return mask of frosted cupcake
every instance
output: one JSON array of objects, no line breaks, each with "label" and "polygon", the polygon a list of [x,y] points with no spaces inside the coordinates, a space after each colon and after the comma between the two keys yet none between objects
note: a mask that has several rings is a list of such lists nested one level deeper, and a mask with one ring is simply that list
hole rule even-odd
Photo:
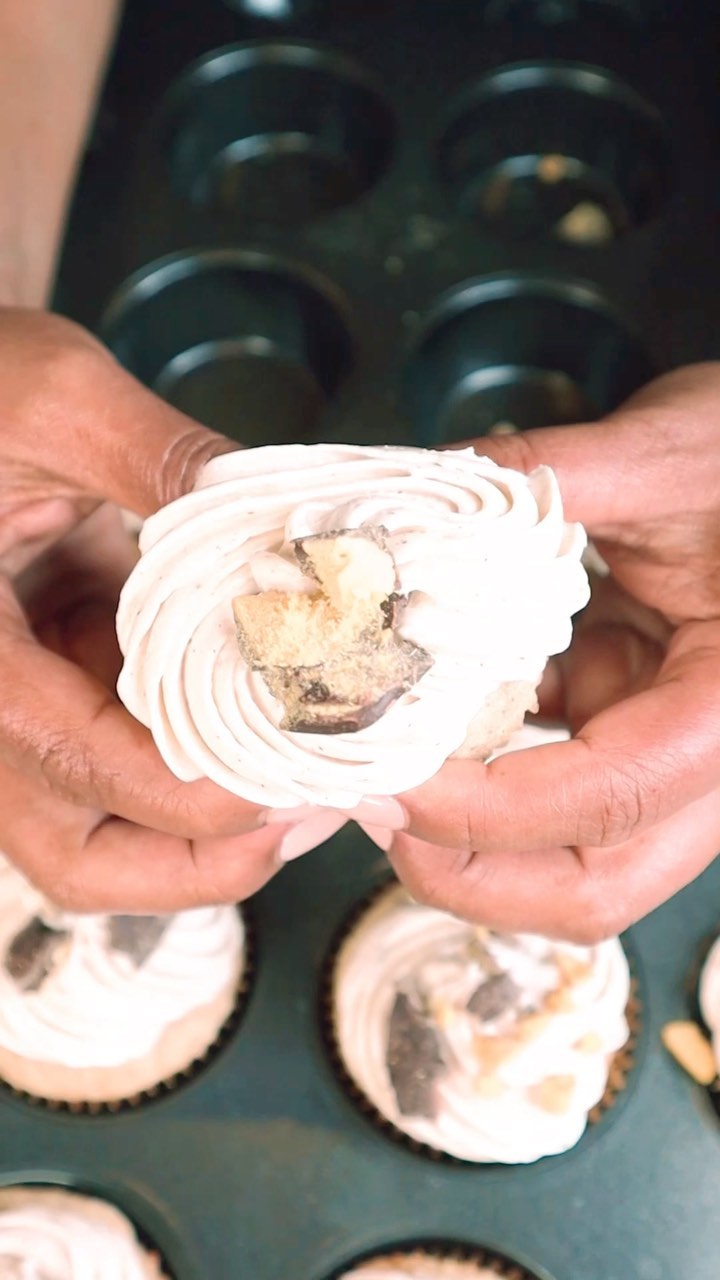
[{"label": "frosted cupcake", "polygon": [[134,1098],[185,1071],[212,1046],[235,1007],[245,964],[245,929],[235,907],[202,908],[169,916],[77,916],[56,912],[5,858],[0,857],[0,1078],[14,1088],[44,1100],[74,1104],[111,1103]]},{"label": "frosted cupcake", "polygon": [[337,1273],[336,1280],[498,1280],[502,1277],[512,1280],[531,1280],[525,1269],[496,1255],[489,1256],[483,1251],[448,1246],[445,1250],[437,1246],[430,1248],[394,1249],[365,1258]]},{"label": "frosted cupcake", "polygon": [[716,1077],[720,1077],[720,937],[718,937],[710,949],[702,970],[699,987],[699,1001],[702,1018],[710,1034],[714,1059]]},{"label": "frosted cupcake", "polygon": [[103,1201],[63,1190],[20,1186],[0,1189],[0,1277],[4,1280],[160,1280],[164,1275],[157,1255],[150,1253],[140,1244],[133,1226],[119,1210]]},{"label": "frosted cupcake", "polygon": [[141,557],[122,593],[117,622],[124,664],[117,689],[124,704],[151,732],[169,768],[183,781],[205,777],[255,803],[278,808],[308,803],[351,811],[365,795],[397,794],[426,781],[455,752],[487,758],[536,706],[536,688],[549,656],[565,650],[571,639],[571,616],[588,601],[588,582],[581,558],[586,539],[581,526],[565,524],[557,482],[548,467],[523,476],[467,451],[446,452],[336,445],[289,445],[228,454],[207,464],[194,491],[147,519],[140,538]]},{"label": "frosted cupcake", "polygon": [[629,968],[623,949],[617,938],[589,947],[554,942],[532,935],[500,933],[464,923],[449,914],[415,903],[401,886],[392,885],[369,906],[351,928],[336,954],[330,981],[327,1014],[341,1071],[353,1092],[398,1133],[437,1152],[474,1162],[526,1163],[571,1149],[585,1132],[589,1114],[605,1095],[612,1061],[628,1040]]}]

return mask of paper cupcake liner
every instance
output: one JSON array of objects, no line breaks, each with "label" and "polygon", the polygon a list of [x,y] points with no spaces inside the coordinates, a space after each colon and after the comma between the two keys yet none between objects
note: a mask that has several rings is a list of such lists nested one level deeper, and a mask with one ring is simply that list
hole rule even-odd
[{"label": "paper cupcake liner", "polygon": [[150,1087],[127,1097],[106,1101],[69,1101],[47,1098],[35,1093],[20,1089],[0,1077],[0,1092],[33,1108],[47,1113],[80,1116],[102,1117],[123,1115],[161,1101],[194,1083],[212,1064],[236,1035],[244,1016],[254,984],[257,967],[257,932],[254,914],[247,904],[238,907],[244,926],[243,970],[238,980],[233,1007],[206,1050],[184,1068]]},{"label": "paper cupcake liner", "polygon": [[[334,1016],[333,981],[338,956],[345,941],[368,910],[390,889],[399,882],[393,877],[377,885],[351,909],[335,933],[321,970],[319,1012],[321,1034],[330,1064],[346,1095],[366,1119],[386,1137],[415,1153],[435,1162],[484,1169],[513,1168],[513,1163],[468,1160],[440,1150],[409,1135],[379,1111],[366,1095],[345,1066],[336,1032]],[[626,1092],[630,1079],[637,1070],[643,1022],[643,1004],[637,963],[625,940],[621,940],[630,971],[630,994],[625,1013],[629,1028],[627,1043],[613,1056],[604,1095],[588,1114],[587,1127],[577,1144],[567,1152],[540,1157],[535,1163],[570,1155],[581,1147],[589,1132],[597,1128],[616,1107]]]},{"label": "paper cupcake liner", "polygon": [[391,1263],[395,1260],[411,1258],[417,1254],[425,1258],[436,1258],[440,1261],[470,1264],[481,1270],[489,1270],[501,1280],[549,1280],[547,1273],[535,1270],[530,1264],[522,1263],[491,1247],[433,1238],[428,1240],[420,1239],[383,1245],[353,1257],[334,1270],[325,1280],[340,1280],[354,1269],[375,1260],[382,1260]]}]

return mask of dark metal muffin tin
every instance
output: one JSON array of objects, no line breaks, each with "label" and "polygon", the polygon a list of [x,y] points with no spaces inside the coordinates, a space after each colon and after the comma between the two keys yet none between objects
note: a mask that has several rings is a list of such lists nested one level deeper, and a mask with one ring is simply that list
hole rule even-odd
[{"label": "dark metal muffin tin", "polygon": [[[716,213],[720,108],[716,52],[704,6],[661,0],[276,0],[131,0],[74,205],[57,292],[57,307],[103,333],[127,366],[177,405],[246,442],[323,439],[430,443],[484,432],[503,420],[524,426],[605,413],[657,370],[717,355],[720,287]],[[394,1143],[358,1114],[332,1072],[317,1022],[318,987],[323,958],[342,916],[387,870],[382,856],[349,827],[323,848],[290,865],[257,899],[258,976],[247,1013],[233,1041],[192,1085],[135,1113],[108,1117],[49,1115],[5,1094],[0,1098],[0,1179],[66,1181],[113,1198],[155,1240],[177,1280],[325,1280],[358,1254],[426,1236],[493,1246],[553,1280],[717,1280],[720,1251],[720,1129],[708,1095],[685,1078],[658,1046],[662,1023],[685,1014],[685,979],[699,943],[720,917],[720,864],[631,932],[645,986],[641,1059],[622,1104],[570,1153],[526,1168],[457,1167],[431,1161]],[[557,235],[557,225],[580,203],[593,206],[584,243]]]}]

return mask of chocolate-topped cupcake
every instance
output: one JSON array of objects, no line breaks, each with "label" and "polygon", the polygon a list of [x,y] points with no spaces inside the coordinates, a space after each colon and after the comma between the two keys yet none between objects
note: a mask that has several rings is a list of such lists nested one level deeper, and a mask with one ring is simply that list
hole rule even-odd
[{"label": "chocolate-topped cupcake", "polygon": [[331,978],[327,1012],[338,1060],[347,1083],[396,1133],[436,1151],[468,1161],[525,1163],[572,1148],[584,1132],[589,1115],[605,1095],[612,1061],[628,1040],[629,966],[618,938],[590,947],[556,942],[532,935],[503,933],[467,924],[446,913],[415,903],[403,888],[395,884],[380,894],[355,922],[338,949]]},{"label": "chocolate-topped cupcake", "polygon": [[0,1078],[17,1090],[47,1101],[71,1104],[109,1104],[132,1099],[183,1072],[207,1052],[234,1009],[246,961],[245,927],[234,906],[203,908],[167,916],[73,915],[57,911],[0,855]]},{"label": "chocolate-topped cupcake", "polygon": [[58,1188],[15,1186],[0,1189],[0,1277],[4,1280],[125,1280],[159,1280],[166,1275],[156,1254],[150,1252],[141,1244],[131,1223],[118,1209],[104,1201]]}]

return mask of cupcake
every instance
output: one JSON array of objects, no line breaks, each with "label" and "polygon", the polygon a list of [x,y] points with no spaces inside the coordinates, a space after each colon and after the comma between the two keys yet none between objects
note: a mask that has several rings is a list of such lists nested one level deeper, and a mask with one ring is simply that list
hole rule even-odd
[{"label": "cupcake", "polygon": [[117,689],[128,710],[150,729],[167,766],[183,781],[205,777],[251,802],[278,808],[312,804],[350,811],[365,797],[399,793],[427,781],[453,753],[488,758],[536,706],[536,689],[549,656],[565,650],[571,639],[571,616],[588,601],[588,581],[581,559],[586,540],[581,526],[565,524],[557,482],[548,467],[525,476],[465,450],[448,452],[329,444],[274,446],[223,455],[206,465],[194,490],[146,520],[140,538],[141,556],[122,592],[116,624],[124,662]]},{"label": "cupcake", "polygon": [[710,949],[702,970],[699,987],[699,1002],[701,1015],[711,1037],[716,1077],[720,1077],[720,937],[718,937]]},{"label": "cupcake", "polygon": [[523,1268],[500,1256],[469,1248],[449,1245],[393,1249],[364,1258],[337,1273],[335,1280],[498,1280],[502,1276],[508,1280],[530,1280],[529,1273]]},{"label": "cupcake", "polygon": [[57,912],[6,859],[0,857],[0,1078],[15,1089],[47,1101],[82,1105],[130,1100],[185,1071],[212,1047],[236,1005],[245,963],[246,944],[244,924],[234,906],[203,908],[170,916],[74,915]]},{"label": "cupcake", "polygon": [[583,1134],[590,1114],[606,1094],[612,1061],[630,1037],[626,1015],[631,989],[628,962],[618,938],[591,947],[555,942],[534,935],[502,933],[468,924],[444,912],[415,903],[400,885],[386,888],[353,923],[336,952],[328,983],[326,1011],[336,1062],[351,1093],[396,1135],[436,1152],[472,1162],[527,1163],[571,1149]]},{"label": "cupcake", "polygon": [[139,1241],[131,1223],[118,1209],[101,1200],[61,1189],[18,1186],[0,1189],[0,1276],[5,1280],[76,1280],[91,1276],[97,1280],[160,1280],[165,1275],[156,1254],[148,1252]]}]

